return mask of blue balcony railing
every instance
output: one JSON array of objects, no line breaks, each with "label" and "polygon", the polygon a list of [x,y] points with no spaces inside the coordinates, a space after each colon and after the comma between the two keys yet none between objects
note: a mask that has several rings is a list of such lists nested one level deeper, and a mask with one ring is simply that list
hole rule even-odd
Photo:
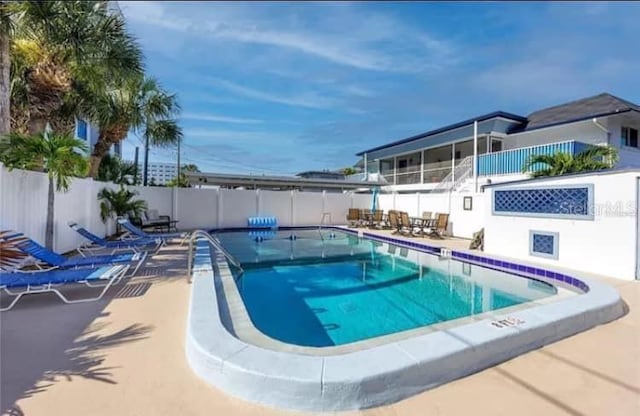
[{"label": "blue balcony railing", "polygon": [[[532,155],[551,155],[557,152],[562,152],[574,155],[579,153],[592,146],[583,142],[573,141],[560,142],[542,145],[521,148],[485,154],[478,156],[478,176],[509,174],[522,172],[522,169],[528,160]],[[542,166],[535,166],[530,170],[536,170],[542,168]]]}]

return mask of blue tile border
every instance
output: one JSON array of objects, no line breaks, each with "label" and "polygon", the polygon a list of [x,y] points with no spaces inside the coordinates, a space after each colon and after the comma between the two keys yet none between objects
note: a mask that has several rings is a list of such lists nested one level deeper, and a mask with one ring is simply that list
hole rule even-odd
[{"label": "blue tile border", "polygon": [[[392,403],[420,392],[468,375],[556,341],[618,318],[624,314],[623,302],[615,289],[601,282],[584,277],[590,287],[580,280],[564,274],[460,251],[452,253],[456,259],[469,259],[480,266],[500,270],[524,267],[541,276],[582,288],[588,293],[504,314],[498,314],[446,330],[428,331],[387,343],[364,348],[345,354],[318,355],[269,349],[243,341],[230,332],[223,322],[219,295],[215,277],[219,270],[205,250],[208,242],[197,245],[201,262],[193,271],[185,345],[187,361],[196,375],[227,394],[265,405],[295,410],[322,411],[339,411],[368,408]],[[497,329],[490,321],[510,317],[520,322],[517,326]],[[425,252],[440,252],[439,248],[413,242],[414,246]],[[393,238],[378,238],[362,234],[375,240],[393,242],[403,246],[409,245]],[[218,263],[226,263],[222,256],[217,256]],[[393,388],[386,388],[392,380]]]},{"label": "blue tile border", "polygon": [[[528,265],[516,263],[473,254],[452,249],[451,254],[452,258],[493,270],[507,272],[522,277],[533,280],[540,280],[537,278],[544,278],[561,284],[561,286],[569,286],[585,293],[590,290],[589,286],[580,280],[571,276]],[[334,229],[339,230],[348,234],[359,235],[361,231],[363,236],[373,240],[390,243],[395,245],[433,254],[439,254],[442,248],[438,246],[432,246],[426,243],[409,241],[380,235],[367,232],[360,229],[352,229],[333,226],[303,226],[299,227],[278,227],[283,230],[300,229]],[[255,228],[251,229],[244,227],[239,227],[235,228],[229,228],[213,229],[209,232],[255,231]]]}]

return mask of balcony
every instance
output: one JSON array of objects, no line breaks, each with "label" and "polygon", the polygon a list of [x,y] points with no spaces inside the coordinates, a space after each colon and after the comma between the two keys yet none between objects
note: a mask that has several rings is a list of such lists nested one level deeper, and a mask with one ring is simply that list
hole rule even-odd
[{"label": "balcony", "polygon": [[[520,173],[528,160],[533,155],[551,155],[558,152],[562,152],[575,155],[589,148],[591,145],[573,140],[542,145],[533,146],[514,149],[485,154],[478,156],[478,176],[487,176]],[[530,171],[536,170],[535,166]]]}]

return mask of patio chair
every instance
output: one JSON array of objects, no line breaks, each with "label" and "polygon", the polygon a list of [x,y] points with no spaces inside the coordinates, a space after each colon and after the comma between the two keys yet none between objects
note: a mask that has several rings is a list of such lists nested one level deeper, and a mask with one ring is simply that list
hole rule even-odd
[{"label": "patio chair", "polygon": [[181,232],[173,233],[148,233],[137,227],[130,222],[129,219],[120,217],[117,221],[126,231],[125,235],[120,239],[125,241],[127,240],[139,238],[156,239],[160,239],[164,242],[171,239],[182,239],[181,245],[187,240],[191,233],[179,233]]},{"label": "patio chair", "polygon": [[404,229],[408,235],[414,237],[417,235],[414,232],[414,226],[410,219],[410,218],[407,212],[400,212],[400,218],[401,228],[402,226],[401,233]]},{"label": "patio chair", "polygon": [[159,215],[158,210],[156,209],[148,209],[142,212],[140,228],[144,230],[148,228],[159,229],[166,229],[167,233],[171,231],[172,225],[174,228],[177,221],[172,221],[170,215]]},{"label": "patio chair", "polygon": [[427,236],[427,230],[431,229],[435,221],[436,220],[432,218],[432,212],[426,211],[422,213],[422,216],[420,220],[417,224],[414,224],[419,230],[420,235],[424,237],[426,234]]},{"label": "patio chair", "polygon": [[[85,256],[85,251],[89,251],[107,249],[111,249],[111,255],[119,251],[125,251],[129,250],[135,253],[142,251],[140,248],[152,248],[156,253],[163,244],[162,239],[138,238],[139,239],[112,241],[106,240],[92,233],[85,228],[74,222],[68,222],[68,226],[91,242],[86,245],[78,247],[77,250],[82,256]],[[91,243],[96,245],[94,247]]]},{"label": "patio chair", "polygon": [[435,222],[432,228],[430,233],[430,237],[436,237],[444,240],[443,236],[446,231],[448,224],[449,214],[437,213]]},{"label": "patio chair", "polygon": [[375,210],[372,215],[372,219],[369,225],[370,228],[382,228],[383,224],[383,211],[381,210]]},{"label": "patio chair", "polygon": [[[0,272],[0,291],[6,292],[10,296],[15,296],[7,307],[0,307],[0,311],[6,311],[10,309],[25,295],[50,292],[54,293],[67,304],[93,301],[101,299],[111,286],[120,281],[129,269],[129,265],[120,265],[110,267],[88,268],[69,270],[28,271]],[[68,299],[59,289],[62,285],[81,284],[91,288],[102,288],[98,295],[92,297],[77,299]]]},{"label": "patio chair", "polygon": [[51,250],[39,244],[35,241],[25,236],[21,233],[13,232],[15,233],[5,239],[8,241],[15,241],[15,246],[22,251],[43,262],[50,265],[50,267],[44,267],[40,264],[35,265],[42,270],[49,270],[58,268],[63,269],[67,269],[85,267],[91,267],[122,264],[123,263],[131,263],[136,265],[131,274],[134,275],[146,259],[148,252],[142,252],[130,254],[124,254],[102,255],[86,257],[81,256],[71,257],[66,257]]},{"label": "patio chair", "polygon": [[360,209],[350,208],[348,210],[347,218],[346,218],[349,224],[349,227],[356,227],[359,225],[360,221]]},{"label": "patio chair", "polygon": [[407,230],[401,220],[402,212],[393,210],[389,211],[389,221],[390,225],[393,230],[392,234],[405,234]]}]

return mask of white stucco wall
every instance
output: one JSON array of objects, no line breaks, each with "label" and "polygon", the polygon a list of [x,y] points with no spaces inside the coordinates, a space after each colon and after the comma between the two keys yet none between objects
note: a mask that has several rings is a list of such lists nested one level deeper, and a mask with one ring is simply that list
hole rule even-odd
[{"label": "white stucco wall", "polygon": [[[565,178],[538,180],[523,183],[495,186],[485,192],[491,199],[494,191],[522,187],[574,184],[593,184],[594,206],[592,207],[594,214],[593,220],[583,220],[492,215],[491,201],[488,198],[484,217],[485,229],[485,252],[544,264],[548,264],[630,280],[634,279],[636,274],[637,248],[636,242],[638,230],[636,214],[637,192],[637,181],[640,176],[640,170],[632,172],[609,173],[596,175],[579,175]],[[553,232],[559,233],[558,260],[529,255],[529,230]]]}]

